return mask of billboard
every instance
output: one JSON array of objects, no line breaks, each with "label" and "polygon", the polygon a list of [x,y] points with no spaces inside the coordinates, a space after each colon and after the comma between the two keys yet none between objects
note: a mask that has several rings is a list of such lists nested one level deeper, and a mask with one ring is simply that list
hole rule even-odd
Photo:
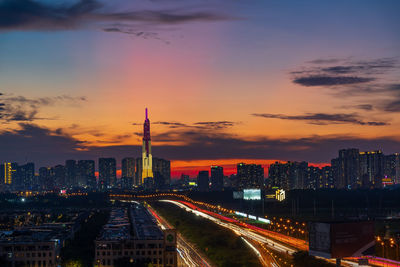
[{"label": "billboard", "polygon": [[276,200],[281,201],[285,200],[286,196],[286,194],[284,190],[282,189],[277,189],[276,192]]},{"label": "billboard", "polygon": [[243,192],[243,196],[244,200],[261,200],[261,189],[244,189]]},{"label": "billboard", "polygon": [[364,222],[336,223],[331,226],[331,245],[332,255],[334,258],[353,257],[357,257],[361,256],[364,251],[371,247],[375,245],[374,226],[374,222],[370,221],[366,221]]},{"label": "billboard", "polygon": [[313,222],[309,223],[309,251],[310,255],[323,257],[326,258],[333,258],[356,257],[362,256],[363,252],[375,245],[374,230],[374,222],[370,221],[365,221],[363,222],[328,223]]},{"label": "billboard", "polygon": [[331,249],[330,228],[330,224],[328,223],[310,222],[309,225],[309,254],[313,256],[317,256],[327,258],[332,258],[331,255]]}]

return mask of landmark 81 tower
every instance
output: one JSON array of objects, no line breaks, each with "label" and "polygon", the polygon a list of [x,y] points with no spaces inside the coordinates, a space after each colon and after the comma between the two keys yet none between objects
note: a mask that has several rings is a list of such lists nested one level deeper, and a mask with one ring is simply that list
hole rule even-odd
[{"label": "landmark 81 tower", "polygon": [[142,156],[142,184],[145,184],[152,183],[153,176],[152,165],[151,143],[150,132],[150,122],[148,118],[148,111],[146,107],[145,112],[144,132],[143,135]]}]

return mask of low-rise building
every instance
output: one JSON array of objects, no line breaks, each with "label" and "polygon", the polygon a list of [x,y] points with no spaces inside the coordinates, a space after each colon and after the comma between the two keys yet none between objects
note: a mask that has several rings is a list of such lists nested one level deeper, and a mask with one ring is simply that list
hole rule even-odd
[{"label": "low-rise building", "polygon": [[176,232],[173,230],[167,230],[163,231],[158,227],[157,223],[144,206],[135,204],[128,209],[121,208],[112,210],[109,221],[104,227],[100,235],[95,242],[95,266],[104,267],[117,266],[119,261],[122,267],[124,262],[140,262],[151,263],[156,267],[173,267],[177,266],[176,238]]},{"label": "low-rise building", "polygon": [[57,266],[57,262],[59,257],[60,243],[58,239],[53,239],[53,231],[11,231],[8,233],[2,233],[0,237],[0,256],[7,261],[9,267],[23,266],[32,267],[50,267]]}]

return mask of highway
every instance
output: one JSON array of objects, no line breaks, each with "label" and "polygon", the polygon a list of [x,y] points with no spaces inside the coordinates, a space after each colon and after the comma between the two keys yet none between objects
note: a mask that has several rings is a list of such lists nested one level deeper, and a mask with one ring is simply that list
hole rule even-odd
[{"label": "highway", "polygon": [[[267,231],[238,221],[207,210],[203,210],[192,204],[184,201],[176,200],[161,200],[159,201],[171,203],[189,212],[191,212],[197,215],[210,220],[220,225],[233,231],[244,239],[249,247],[254,250],[255,253],[258,257],[262,265],[268,267],[278,267],[284,264],[278,262],[271,252],[271,250],[277,252],[291,255],[299,250],[269,238],[265,235],[271,236],[271,231]],[[342,266],[357,266],[354,262],[342,260]],[[291,245],[303,245],[299,242],[297,242],[294,238],[287,237],[286,240],[291,240]],[[327,260],[333,264],[335,260]]]},{"label": "highway", "polygon": [[[177,249],[180,260],[179,261],[179,266],[186,267],[186,266],[195,267],[213,267],[213,265],[209,263],[207,259],[203,256],[188,242],[178,233],[177,236]],[[169,229],[173,228],[167,221],[157,214],[155,210],[148,206],[149,212],[155,217],[159,224],[162,229]]]},{"label": "highway", "polygon": [[[266,247],[263,250],[262,246],[267,246],[269,248],[282,253],[292,254],[297,251],[289,247],[281,244],[277,242],[259,234],[250,229],[246,229],[230,222],[226,222],[209,214],[211,212],[205,212],[200,209],[194,209],[184,204],[180,201],[166,200],[160,200],[162,201],[171,203],[177,205],[177,206],[204,218],[211,220],[219,225],[229,229],[233,231],[238,235],[243,237],[247,244],[255,253],[258,257],[263,266],[271,267],[270,266],[276,267],[280,266],[276,260],[271,254],[266,252]],[[228,221],[232,219],[226,217]]]},{"label": "highway", "polygon": [[[195,202],[187,198],[188,201],[176,200],[160,200],[158,201],[168,202],[197,215],[210,220],[233,231],[244,238],[249,243],[248,245],[253,249],[263,266],[275,267],[287,264],[283,261],[279,262],[276,260],[277,256],[274,252],[284,253],[290,255],[299,250],[308,250],[308,245],[306,241],[291,237],[278,233],[260,228],[253,225],[242,222],[233,218],[224,216],[206,209],[202,209],[190,202]],[[212,266],[193,248],[182,238],[178,245],[178,251],[185,266]],[[386,259],[376,257],[366,256],[367,259],[376,266],[400,266],[400,263]],[[357,258],[342,259],[342,266],[351,267],[358,266]],[[335,259],[326,259],[320,258],[334,264]],[[164,227],[170,227],[163,222]]]}]

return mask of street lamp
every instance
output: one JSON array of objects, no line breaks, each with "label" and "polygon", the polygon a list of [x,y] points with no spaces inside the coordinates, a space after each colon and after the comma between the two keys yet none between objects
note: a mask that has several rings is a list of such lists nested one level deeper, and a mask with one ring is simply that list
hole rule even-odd
[{"label": "street lamp", "polygon": [[396,243],[393,238],[390,238],[390,243],[391,247],[394,247],[395,248],[396,260],[400,259],[399,258],[399,245],[397,244]]}]

